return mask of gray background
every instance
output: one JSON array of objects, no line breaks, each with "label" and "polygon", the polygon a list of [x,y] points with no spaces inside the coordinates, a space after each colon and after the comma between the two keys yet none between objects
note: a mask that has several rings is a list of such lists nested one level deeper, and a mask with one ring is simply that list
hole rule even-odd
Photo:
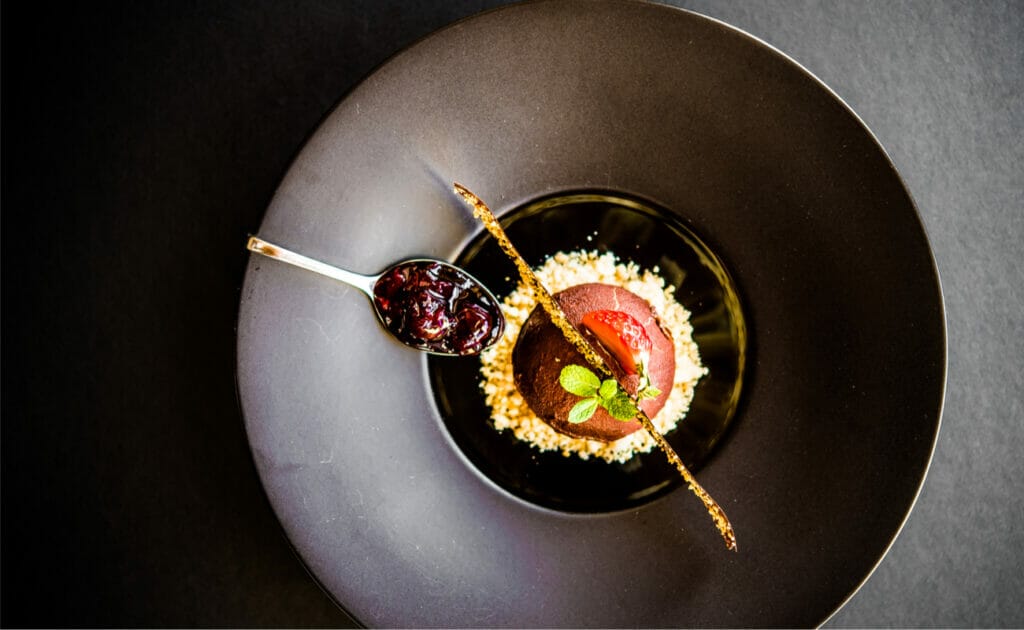
[{"label": "gray background", "polygon": [[[289,161],[331,106],[375,66],[420,36],[499,2],[269,2],[121,3],[73,7],[3,5],[3,190],[2,603],[3,626],[342,626],[351,623],[306,573],[283,537],[263,494],[248,452],[234,391],[234,322],[245,259],[240,243],[254,229]],[[1024,165],[1024,2],[716,2],[675,3],[744,29],[788,54],[824,81],[852,106],[887,149],[920,207],[943,283],[948,318],[949,376],[943,421],[933,464],[904,530],[871,578],[828,624],[836,626],[1024,626],[1024,457],[1024,340]]]}]

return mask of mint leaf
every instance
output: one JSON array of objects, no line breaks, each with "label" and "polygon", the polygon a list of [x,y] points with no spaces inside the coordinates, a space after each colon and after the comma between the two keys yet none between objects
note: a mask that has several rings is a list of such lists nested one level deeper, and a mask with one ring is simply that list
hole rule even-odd
[{"label": "mint leaf", "polygon": [[618,395],[607,401],[603,405],[610,415],[617,420],[624,421],[632,420],[636,416],[637,410],[628,396],[621,391]]},{"label": "mint leaf", "polygon": [[599,396],[604,400],[611,400],[619,391],[619,384],[613,379],[607,379],[602,382],[598,391]]},{"label": "mint leaf", "polygon": [[560,385],[567,391],[578,396],[587,397],[591,397],[595,395],[601,385],[600,379],[590,370],[582,366],[576,365],[568,365],[561,370],[559,378]]},{"label": "mint leaf", "polygon": [[639,399],[650,399],[657,398],[661,394],[661,390],[653,386],[648,386],[639,392]]},{"label": "mint leaf", "polygon": [[584,422],[590,418],[596,410],[599,403],[598,399],[590,397],[582,399],[571,408],[567,418],[569,422],[575,424]]}]

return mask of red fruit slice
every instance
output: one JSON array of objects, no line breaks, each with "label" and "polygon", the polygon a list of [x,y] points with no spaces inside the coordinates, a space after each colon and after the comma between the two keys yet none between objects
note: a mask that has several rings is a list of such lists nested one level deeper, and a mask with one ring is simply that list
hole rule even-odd
[{"label": "red fruit slice", "polygon": [[583,316],[581,323],[586,329],[593,333],[601,344],[615,359],[627,374],[639,374],[642,378],[646,375],[652,344],[643,326],[632,316],[624,312],[612,310],[599,310],[589,312]]}]

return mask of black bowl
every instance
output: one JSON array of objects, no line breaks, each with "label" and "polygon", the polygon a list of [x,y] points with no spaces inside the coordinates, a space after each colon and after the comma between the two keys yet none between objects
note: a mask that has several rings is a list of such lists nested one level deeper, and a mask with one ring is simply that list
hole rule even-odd
[{"label": "black bowl", "polygon": [[[740,403],[749,342],[738,291],[724,263],[678,215],[648,202],[607,192],[592,191],[553,195],[527,204],[502,216],[502,227],[532,267],[557,251],[614,252],[622,262],[634,263],[642,269],[655,269],[674,291],[675,299],[690,312],[693,335],[709,373],[698,383],[689,413],[666,438],[692,472],[698,470],[725,432]],[[507,432],[498,433],[487,419],[491,415],[480,390],[475,397],[466,385],[480,381],[480,358],[451,360],[432,358],[428,361],[431,381],[441,417],[457,445],[481,472],[512,494],[538,505],[573,512],[604,512],[634,508],[678,487],[682,479],[660,451],[640,454],[623,463],[563,456],[559,451],[541,452]],[[471,242],[454,261],[503,296],[514,290],[518,278],[516,267],[486,232]]]}]

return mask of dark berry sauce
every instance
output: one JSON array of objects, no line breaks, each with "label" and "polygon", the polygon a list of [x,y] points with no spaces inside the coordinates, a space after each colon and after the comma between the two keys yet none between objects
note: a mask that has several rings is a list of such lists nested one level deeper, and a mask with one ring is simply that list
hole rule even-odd
[{"label": "dark berry sauce", "polygon": [[504,319],[494,298],[467,274],[455,268],[432,261],[411,261],[397,265],[377,280],[373,288],[375,305],[385,326],[406,344],[430,351],[447,354],[466,355],[476,354],[497,340],[503,332]]}]

